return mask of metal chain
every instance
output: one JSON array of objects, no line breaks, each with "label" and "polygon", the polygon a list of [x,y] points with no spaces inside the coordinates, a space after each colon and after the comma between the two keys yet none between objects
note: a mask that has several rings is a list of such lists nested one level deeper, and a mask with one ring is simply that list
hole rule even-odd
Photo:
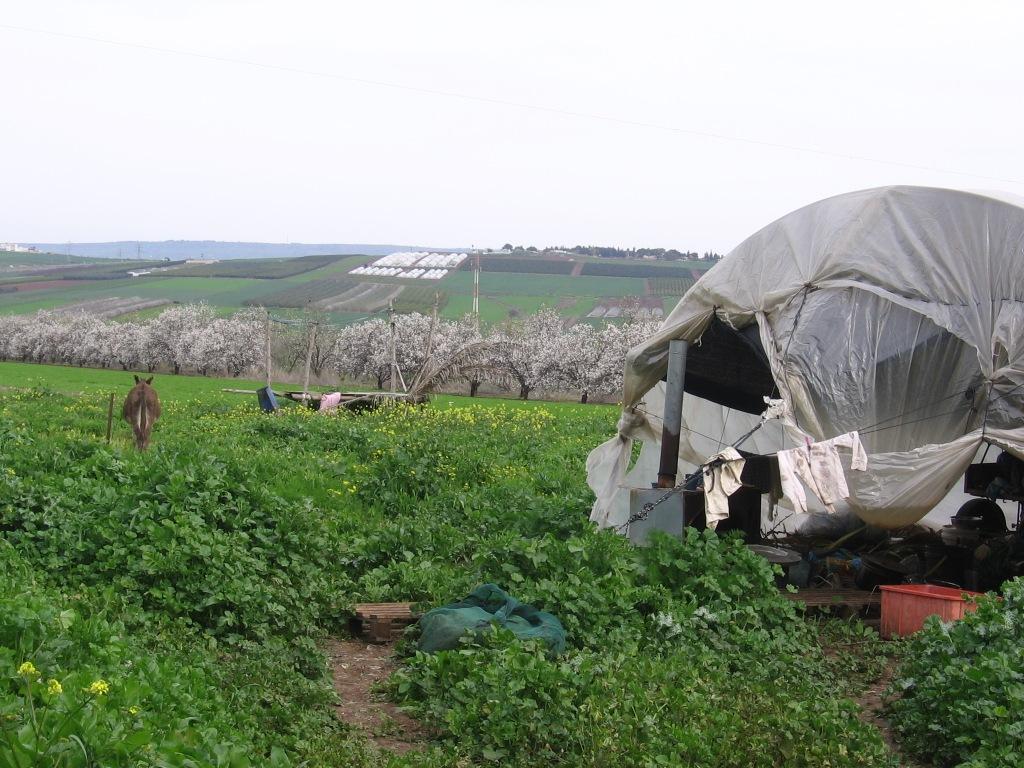
[{"label": "metal chain", "polygon": [[670,489],[662,496],[653,502],[647,502],[643,504],[638,512],[630,516],[625,523],[617,527],[616,531],[622,531],[635,522],[646,520],[656,507],[666,501],[674,494],[682,492],[685,488],[685,484],[689,480],[689,476],[685,476],[683,482]]}]

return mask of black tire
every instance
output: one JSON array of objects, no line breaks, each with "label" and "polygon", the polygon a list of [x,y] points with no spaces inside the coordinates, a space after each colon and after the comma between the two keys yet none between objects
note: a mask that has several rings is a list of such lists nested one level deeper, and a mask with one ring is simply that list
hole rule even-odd
[{"label": "black tire", "polygon": [[980,530],[992,533],[1005,532],[1007,529],[1004,511],[994,500],[979,498],[966,502],[956,513],[955,518],[982,518]]}]

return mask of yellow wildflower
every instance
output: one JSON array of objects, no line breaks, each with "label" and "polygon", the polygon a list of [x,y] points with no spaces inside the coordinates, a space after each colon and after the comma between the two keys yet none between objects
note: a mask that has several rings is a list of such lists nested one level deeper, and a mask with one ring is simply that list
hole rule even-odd
[{"label": "yellow wildflower", "polygon": [[31,661],[25,661],[18,667],[17,674],[27,678],[36,678],[39,676],[39,672]]},{"label": "yellow wildflower", "polygon": [[129,713],[134,716],[138,714],[140,710],[137,706],[130,706],[128,709]]},{"label": "yellow wildflower", "polygon": [[88,688],[84,689],[89,693],[96,696],[101,696],[107,694],[110,689],[109,684],[105,681],[101,679],[94,681]]},{"label": "yellow wildflower", "polygon": [[52,696],[56,696],[61,694],[63,690],[61,683],[55,679],[49,679],[47,687],[47,693]]}]

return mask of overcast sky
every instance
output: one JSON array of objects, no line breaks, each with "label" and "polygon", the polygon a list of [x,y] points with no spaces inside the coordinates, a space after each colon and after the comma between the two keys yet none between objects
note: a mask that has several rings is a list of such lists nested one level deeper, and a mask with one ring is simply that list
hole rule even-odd
[{"label": "overcast sky", "polygon": [[192,239],[498,246],[502,243],[657,246],[725,252],[761,226],[793,209],[835,193],[888,184],[917,184],[1024,193],[1024,47],[1024,4],[1015,2],[687,2],[516,0],[325,2],[0,0],[0,242]]}]

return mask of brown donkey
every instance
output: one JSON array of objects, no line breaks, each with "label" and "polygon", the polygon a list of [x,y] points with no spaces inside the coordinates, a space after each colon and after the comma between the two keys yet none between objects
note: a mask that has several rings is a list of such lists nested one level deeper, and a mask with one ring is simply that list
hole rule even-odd
[{"label": "brown donkey", "polygon": [[162,412],[156,391],[150,386],[153,380],[153,376],[143,381],[137,374],[134,378],[136,383],[129,393],[125,401],[122,412],[123,418],[130,423],[133,431],[137,448],[142,452],[148,448],[153,425]]}]

